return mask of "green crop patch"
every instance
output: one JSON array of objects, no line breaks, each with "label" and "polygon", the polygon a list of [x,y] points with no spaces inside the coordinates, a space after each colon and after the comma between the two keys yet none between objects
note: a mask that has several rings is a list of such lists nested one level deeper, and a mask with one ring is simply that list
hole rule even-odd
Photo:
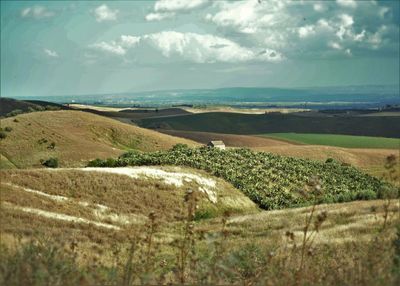
[{"label": "green crop patch", "polygon": [[286,140],[291,142],[307,144],[312,145],[322,145],[342,147],[349,148],[373,148],[392,149],[396,149],[400,148],[400,139],[396,138],[373,137],[369,136],[356,136],[348,135],[326,134],[316,134],[294,133],[271,133],[267,134],[261,134],[262,137],[266,137],[276,139],[281,139]]},{"label": "green crop patch", "polygon": [[247,149],[241,149],[221,150],[214,148],[203,147],[195,149],[179,144],[168,151],[161,151],[149,153],[131,152],[123,155],[116,159],[90,161],[89,166],[106,167],[113,167],[145,165],[175,165],[186,166],[204,170],[216,176],[221,177],[235,186],[261,207],[265,209],[278,209],[290,207],[305,206],[315,202],[311,199],[299,192],[309,181],[311,177],[318,176],[322,184],[322,194],[318,199],[317,203],[325,203],[342,202],[356,200],[381,198],[388,190],[396,192],[392,186],[376,178],[366,174],[351,166],[334,161],[327,163],[323,163],[307,160],[281,156],[263,152],[254,152]]}]

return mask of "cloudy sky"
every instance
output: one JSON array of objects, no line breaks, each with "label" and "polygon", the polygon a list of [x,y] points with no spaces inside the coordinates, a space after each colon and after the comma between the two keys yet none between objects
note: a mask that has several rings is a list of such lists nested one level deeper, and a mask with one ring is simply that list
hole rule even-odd
[{"label": "cloudy sky", "polygon": [[370,84],[399,84],[399,1],[354,1],[348,0],[326,1],[252,0],[242,1],[178,0],[160,0],[156,1],[1,1],[1,96],[14,96],[65,95],[128,92],[188,88],[211,88],[241,86],[291,87],[361,85]]}]

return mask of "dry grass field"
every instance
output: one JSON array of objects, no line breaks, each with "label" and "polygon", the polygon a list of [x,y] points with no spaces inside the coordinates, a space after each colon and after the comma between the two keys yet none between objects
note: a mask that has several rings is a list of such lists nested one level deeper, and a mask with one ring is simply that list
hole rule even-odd
[{"label": "dry grass field", "polygon": [[[12,131],[7,133],[7,137],[1,140],[0,153],[4,159],[9,161],[13,165],[19,168],[30,167],[40,167],[40,159],[47,159],[51,157],[58,157],[62,166],[83,166],[89,159],[114,157],[129,149],[145,151],[168,149],[179,142],[191,145],[197,145],[192,141],[170,136],[153,131],[122,123],[112,119],[88,113],[76,111],[46,111],[24,114],[0,120],[2,128],[11,127]],[[54,148],[50,145],[54,142]]]}]

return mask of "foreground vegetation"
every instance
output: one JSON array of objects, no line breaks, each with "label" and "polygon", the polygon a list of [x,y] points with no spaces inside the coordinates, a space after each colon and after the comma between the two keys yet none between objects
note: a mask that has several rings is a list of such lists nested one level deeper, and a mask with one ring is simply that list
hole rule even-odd
[{"label": "foreground vegetation", "polygon": [[247,149],[221,150],[214,148],[203,147],[195,149],[179,144],[168,151],[162,151],[150,153],[129,152],[116,159],[98,160],[90,161],[89,166],[94,167],[113,167],[147,165],[180,165],[204,170],[229,182],[244,193],[262,208],[267,210],[309,205],[311,201],[299,191],[299,186],[306,184],[311,176],[316,176],[320,177],[325,188],[323,193],[319,198],[318,203],[326,203],[343,202],[355,200],[382,198],[388,192],[398,192],[393,187],[348,165],[344,165],[331,159],[324,163],[275,155],[270,153],[254,152]]},{"label": "foreground vegetation", "polygon": [[376,201],[362,205],[358,203],[325,206],[236,217],[225,215],[219,219],[196,222],[193,217],[196,201],[195,193],[187,193],[180,221],[173,224],[160,223],[158,213],[150,213],[146,224],[121,231],[98,232],[93,226],[83,230],[89,231],[89,242],[83,242],[73,235],[79,228],[69,225],[59,226],[59,232],[52,236],[37,232],[28,239],[22,234],[11,240],[9,244],[0,244],[0,285],[167,285],[171,284],[188,285],[384,285],[397,285],[400,280],[400,227],[398,215],[398,204]]},{"label": "foreground vegetation", "polygon": [[[205,197],[200,185],[184,180],[185,184],[178,188],[147,176],[137,178],[126,173],[136,168],[107,169],[11,170],[0,172],[2,203],[0,257],[0,285],[165,285],[170,284],[245,285],[397,285],[400,281],[400,223],[398,198],[387,196],[384,200],[318,205],[325,193],[325,186],[319,177],[309,178],[305,187],[299,186],[299,193],[311,203],[310,207],[273,211],[256,211],[249,200],[244,204],[244,195],[222,180],[216,178],[217,204],[211,202]],[[398,182],[396,157],[391,156],[386,163],[387,177]],[[174,167],[149,167],[169,172],[187,172],[207,177],[203,172]],[[212,216],[198,216],[202,209],[220,210]],[[81,219],[73,221],[59,219],[64,215]],[[123,171],[123,175],[112,173],[112,169]],[[223,204],[233,205],[237,209],[227,208]]]},{"label": "foreground vegetation", "polygon": [[373,137],[363,136],[340,135],[330,134],[317,134],[295,133],[272,133],[260,135],[265,137],[277,139],[283,139],[291,142],[307,144],[314,145],[320,145],[335,146],[349,148],[377,148],[392,149],[396,149],[400,148],[400,139],[394,138]]}]

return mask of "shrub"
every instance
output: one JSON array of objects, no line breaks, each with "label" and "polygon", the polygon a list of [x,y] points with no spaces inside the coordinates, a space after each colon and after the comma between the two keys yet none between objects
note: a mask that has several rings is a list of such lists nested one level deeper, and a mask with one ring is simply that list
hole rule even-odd
[{"label": "shrub", "polygon": [[57,111],[61,109],[59,106],[46,105],[45,108],[45,110],[52,111]]},{"label": "shrub", "polygon": [[334,161],[334,159],[332,158],[327,158],[325,162],[326,163],[333,163]]},{"label": "shrub", "polygon": [[205,219],[209,219],[214,217],[217,215],[210,210],[204,209],[206,210],[198,210],[195,212],[194,219],[196,221]]},{"label": "shrub", "polygon": [[0,139],[4,139],[8,136],[7,135],[4,131],[0,131]]},{"label": "shrub", "polygon": [[11,132],[13,130],[12,127],[11,127],[8,126],[4,128],[4,131],[9,132]]},{"label": "shrub", "polygon": [[87,165],[87,167],[101,167],[103,162],[104,161],[98,158],[95,159],[90,161],[89,162]]},{"label": "shrub", "polygon": [[51,168],[57,168],[58,166],[58,158],[53,158],[55,157],[51,158],[50,158],[41,162],[43,166]]},{"label": "shrub", "polygon": [[19,109],[15,109],[17,110],[14,110],[10,112],[7,114],[6,113],[6,117],[10,117],[18,115],[23,113],[23,111]]}]

